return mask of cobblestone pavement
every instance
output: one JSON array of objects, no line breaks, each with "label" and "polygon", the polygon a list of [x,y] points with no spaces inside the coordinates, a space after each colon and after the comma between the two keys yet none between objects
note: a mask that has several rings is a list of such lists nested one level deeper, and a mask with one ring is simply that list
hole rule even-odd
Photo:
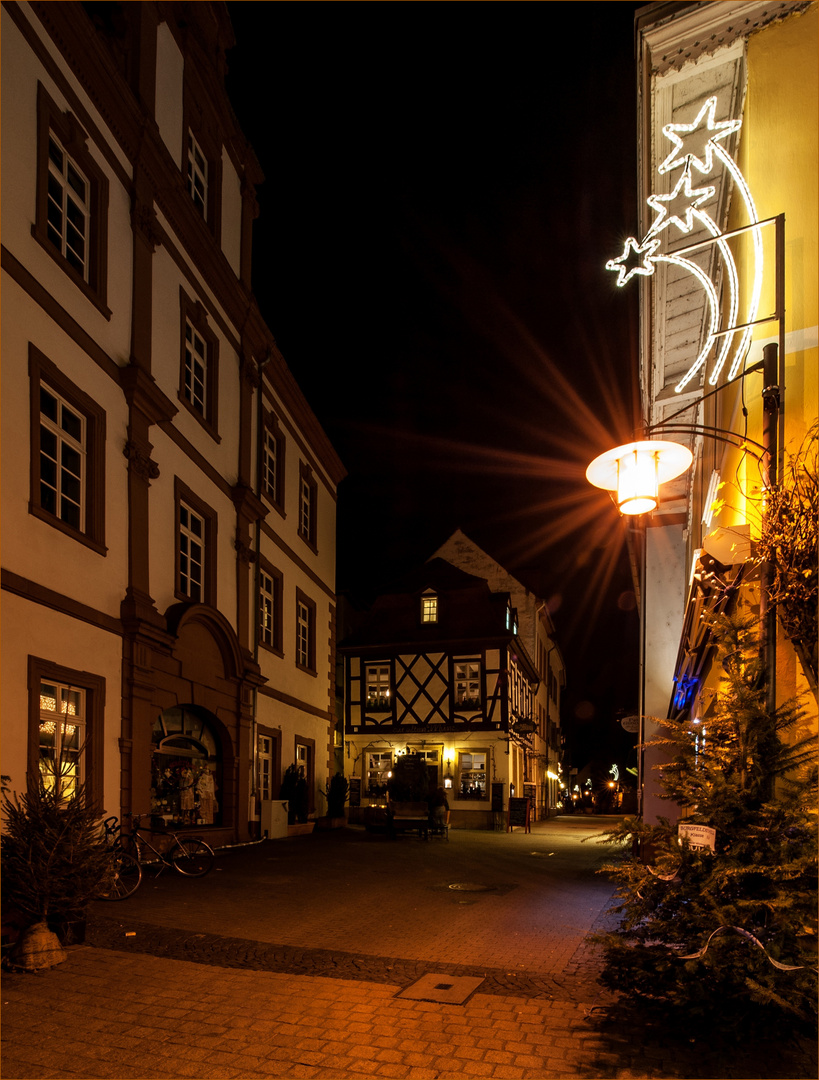
[{"label": "cobblestone pavement", "polygon": [[[605,819],[569,817],[535,825],[531,834],[451,832],[450,841],[393,840],[352,829],[220,852],[214,872],[200,880],[148,873],[140,891],[122,904],[93,904],[85,945],[71,947],[67,963],[36,975],[5,973],[3,980],[2,1074],[4,1078],[53,1078],[314,1077],[318,1080],[375,1076],[435,1080],[465,1076],[536,1080],[556,1077],[798,1079],[818,1075],[809,1048],[774,1042],[740,1052],[702,1045],[644,1025],[638,1030],[619,1021],[615,999],[597,984],[598,957],[588,933],[606,923],[612,885],[597,872],[609,852],[589,838],[606,825]],[[399,996],[425,975],[435,975],[445,988],[464,975],[482,980],[459,1005]]]}]

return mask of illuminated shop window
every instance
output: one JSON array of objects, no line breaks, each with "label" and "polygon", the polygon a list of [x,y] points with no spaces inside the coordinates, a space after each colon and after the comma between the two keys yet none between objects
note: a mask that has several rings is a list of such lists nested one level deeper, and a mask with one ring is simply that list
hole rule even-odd
[{"label": "illuminated shop window", "polygon": [[458,797],[462,799],[485,799],[487,795],[487,751],[478,752],[473,751],[469,752],[458,752]]},{"label": "illuminated shop window", "polygon": [[221,796],[222,765],[217,743],[205,710],[183,706],[164,711],[153,726],[152,740],[151,813],[163,818],[168,825],[207,825],[220,824],[222,819]]},{"label": "illuminated shop window", "polygon": [[392,751],[379,751],[367,753],[367,795],[371,797],[387,796],[387,782],[392,771],[393,757]]}]

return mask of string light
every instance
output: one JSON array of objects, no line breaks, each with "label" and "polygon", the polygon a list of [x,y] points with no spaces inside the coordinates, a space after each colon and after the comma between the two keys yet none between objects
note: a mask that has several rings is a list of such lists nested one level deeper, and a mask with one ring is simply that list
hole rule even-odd
[{"label": "string light", "polygon": [[[661,129],[673,148],[658,168],[660,175],[682,166],[683,175],[669,194],[652,194],[646,201],[657,216],[641,243],[631,236],[626,239],[622,255],[606,262],[606,269],[618,272],[617,286],[622,287],[636,274],[652,276],[658,263],[664,262],[676,265],[695,276],[704,288],[710,307],[708,329],[702,348],[674,389],[679,394],[703,366],[715,342],[719,320],[719,299],[716,287],[710,276],[692,260],[675,255],[659,253],[659,234],[673,225],[686,236],[693,230],[695,220],[707,229],[716,242],[727,276],[727,322],[709,380],[710,385],[717,384],[738,333],[739,295],[739,277],[734,257],[718,226],[702,206],[715,196],[716,187],[692,187],[692,167],[705,176],[712,173],[718,163],[728,172],[744,204],[752,229],[754,257],[753,281],[745,324],[753,323],[758,313],[762,287],[763,259],[761,230],[750,190],[736,163],[720,142],[741,129],[742,120],[716,121],[717,97],[712,95],[702,106],[692,123],[669,123]],[[733,379],[747,353],[753,328],[746,324],[732,356],[727,378]]]}]

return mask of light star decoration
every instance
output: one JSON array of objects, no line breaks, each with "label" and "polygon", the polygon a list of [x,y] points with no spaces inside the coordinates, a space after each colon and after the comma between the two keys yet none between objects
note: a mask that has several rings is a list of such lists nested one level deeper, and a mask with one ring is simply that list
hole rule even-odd
[{"label": "light star decoration", "polygon": [[713,170],[713,149],[716,142],[724,139],[741,127],[741,120],[715,121],[715,114],[717,103],[717,96],[712,96],[703,105],[694,121],[688,124],[668,124],[663,127],[663,133],[672,143],[674,148],[658,168],[661,174],[689,162],[701,173],[706,175]]},{"label": "light star decoration", "polygon": [[653,236],[673,223],[684,233],[690,233],[693,227],[693,211],[714,197],[715,187],[709,186],[692,190],[690,170],[687,166],[683,175],[672,192],[666,195],[653,194],[646,201],[659,215],[649,230],[647,237]]},{"label": "light star decoration", "polygon": [[618,258],[607,261],[606,269],[618,272],[617,286],[622,288],[634,274],[653,275],[655,268],[654,263],[651,257],[660,245],[660,240],[648,237],[640,244],[632,237],[628,237],[625,243],[622,255]]}]

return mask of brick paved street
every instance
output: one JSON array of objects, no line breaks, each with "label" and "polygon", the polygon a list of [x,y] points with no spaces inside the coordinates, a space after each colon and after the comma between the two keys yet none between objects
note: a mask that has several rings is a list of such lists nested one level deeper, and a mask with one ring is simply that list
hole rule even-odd
[{"label": "brick paved street", "polygon": [[[804,1048],[776,1043],[739,1053],[670,1037],[673,1033],[623,1027],[612,1010],[615,1001],[596,983],[597,958],[587,934],[605,923],[612,885],[596,872],[609,851],[587,838],[605,826],[605,818],[569,817],[535,825],[531,834],[452,832],[449,842],[404,836],[394,841],[354,828],[220,852],[215,870],[202,881],[148,872],[140,892],[123,904],[94,904],[85,945],[71,947],[68,962],[39,975],[3,974],[2,1074],[4,1078],[69,1077],[119,1078],[246,1077],[388,1077],[436,1080],[459,1076],[539,1080],[553,1077],[796,1078],[816,1076],[816,1063]],[[407,998],[424,975],[432,986],[457,988],[461,977],[481,981],[459,1004]]]}]

